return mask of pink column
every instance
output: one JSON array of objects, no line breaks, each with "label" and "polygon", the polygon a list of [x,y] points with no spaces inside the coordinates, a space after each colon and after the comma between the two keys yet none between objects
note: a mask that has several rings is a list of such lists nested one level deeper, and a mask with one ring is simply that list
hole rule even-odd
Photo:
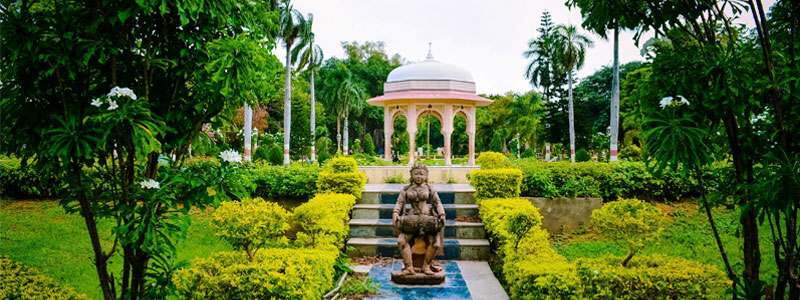
[{"label": "pink column", "polygon": [[446,166],[448,166],[452,165],[451,158],[451,139],[452,131],[448,132],[443,132],[444,140],[444,161]]}]

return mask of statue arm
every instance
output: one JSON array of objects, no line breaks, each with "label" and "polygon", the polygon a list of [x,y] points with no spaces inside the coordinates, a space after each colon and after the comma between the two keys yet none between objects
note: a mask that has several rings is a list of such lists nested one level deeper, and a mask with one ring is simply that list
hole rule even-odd
[{"label": "statue arm", "polygon": [[399,192],[398,197],[395,206],[393,210],[392,223],[393,225],[397,226],[399,219],[404,213],[405,205],[406,189],[404,188]]},{"label": "statue arm", "polygon": [[434,214],[440,217],[443,218],[445,217],[445,211],[442,204],[438,194],[435,189],[431,186],[429,184],[430,188],[430,192],[432,193],[432,210],[436,213]]}]

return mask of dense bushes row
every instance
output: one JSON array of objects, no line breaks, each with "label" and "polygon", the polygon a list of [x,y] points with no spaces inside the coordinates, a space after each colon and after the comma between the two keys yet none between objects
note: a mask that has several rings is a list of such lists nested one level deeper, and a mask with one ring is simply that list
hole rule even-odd
[{"label": "dense bushes row", "polygon": [[76,293],[72,288],[62,286],[54,282],[52,279],[40,274],[35,270],[28,267],[20,263],[12,261],[8,258],[4,256],[0,256],[0,299],[90,299],[84,295]]},{"label": "dense bushes row", "polygon": [[732,177],[732,168],[726,165],[714,165],[703,171],[702,187],[696,177],[686,179],[673,170],[666,170],[659,176],[655,176],[648,172],[645,163],[624,161],[609,163],[588,162],[572,164],[568,162],[541,162],[533,160],[524,159],[519,162],[519,166],[523,172],[521,194],[525,196],[542,197],[601,197],[608,201],[614,200],[620,197],[662,201],[675,201],[689,197],[697,197],[703,189],[710,191],[720,190],[725,191]]},{"label": "dense bushes row", "polygon": [[656,255],[633,257],[626,266],[622,265],[623,258],[611,256],[602,258],[580,259],[570,262],[550,247],[547,232],[541,229],[541,217],[536,209],[528,200],[516,198],[501,199],[484,199],[478,202],[480,215],[502,261],[502,271],[512,299],[723,299],[723,289],[731,283],[717,267],[683,259]]},{"label": "dense bushes row", "polygon": [[21,162],[19,158],[1,156],[0,159],[0,194],[5,197],[24,198],[41,198],[55,196],[59,186],[59,182],[55,177],[38,173],[30,169],[25,169],[21,168]]},{"label": "dense bushes row", "polygon": [[[259,199],[245,199],[241,201],[224,203],[213,215],[212,224],[217,230],[217,234],[233,245],[235,249],[245,251],[219,252],[207,258],[196,258],[190,267],[177,271],[173,280],[180,297],[187,299],[321,299],[324,292],[332,287],[336,260],[339,254],[338,248],[348,231],[349,214],[356,200],[352,194],[321,194],[294,209],[294,213],[289,213],[276,204]],[[289,220],[299,229],[296,241],[288,241],[283,233],[290,227]]]}]

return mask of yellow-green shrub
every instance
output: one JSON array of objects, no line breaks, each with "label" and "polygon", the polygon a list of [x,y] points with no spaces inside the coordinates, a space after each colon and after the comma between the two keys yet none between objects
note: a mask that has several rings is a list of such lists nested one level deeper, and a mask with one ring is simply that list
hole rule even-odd
[{"label": "yellow-green shrub", "polygon": [[213,212],[211,224],[217,230],[216,235],[221,237],[237,249],[244,249],[250,256],[259,249],[268,245],[280,243],[284,238],[284,233],[289,227],[290,213],[276,203],[265,201],[260,198],[251,199],[247,198],[238,201],[230,201],[224,202]]},{"label": "yellow-green shrub", "polygon": [[8,258],[4,256],[0,256],[0,299],[90,299],[84,295],[76,293],[72,288],[55,283],[52,279],[38,273],[39,272],[20,263],[12,261]]},{"label": "yellow-green shrub", "polygon": [[191,267],[177,271],[173,279],[180,298],[187,299],[307,299],[311,300],[322,299],[322,295],[333,285],[334,263],[338,255],[337,251],[314,249],[272,249],[259,250],[252,262],[242,252],[219,252],[208,258],[198,258],[192,261]]},{"label": "yellow-green shrub", "polygon": [[[644,247],[646,243],[656,240],[662,230],[663,219],[658,208],[637,199],[621,199],[606,203],[599,209],[592,212],[590,221],[594,229],[604,236],[612,240],[621,247],[629,251],[628,259],[640,249]],[[627,259],[622,262],[622,264],[627,264]]]},{"label": "yellow-green shrub", "polygon": [[719,299],[724,298],[724,289],[731,285],[724,273],[714,266],[708,265],[693,261],[660,255],[634,257],[630,260],[627,267],[621,265],[622,257],[609,257],[594,259],[580,259],[576,260],[577,271],[582,281],[585,295],[593,299]]},{"label": "yellow-green shrub", "polygon": [[510,294],[511,299],[580,299],[582,295],[582,285],[575,266],[551,249],[550,255],[523,255],[518,259],[505,260],[503,269]]},{"label": "yellow-green shrub", "polygon": [[505,155],[501,153],[489,151],[481,154],[477,159],[477,163],[481,168],[483,170],[506,168],[512,167],[510,163]]},{"label": "yellow-green shrub", "polygon": [[361,193],[366,183],[366,174],[357,171],[357,163],[353,158],[347,157],[337,157],[332,159],[328,166],[325,170],[320,172],[317,181],[317,189],[319,193],[341,193],[353,195],[357,198],[361,199]]},{"label": "yellow-green shrub", "polygon": [[518,169],[491,169],[489,170],[475,170],[470,173],[470,183],[476,190],[474,196],[477,200],[491,198],[508,198],[519,197],[520,193],[520,188],[522,180],[522,171]]},{"label": "yellow-green shrub", "polygon": [[349,231],[348,220],[349,222],[349,213],[356,201],[354,196],[347,194],[320,194],[303,204],[294,209],[294,223],[300,227],[301,231],[297,235],[296,245],[315,247],[321,247],[340,246],[347,235]]}]

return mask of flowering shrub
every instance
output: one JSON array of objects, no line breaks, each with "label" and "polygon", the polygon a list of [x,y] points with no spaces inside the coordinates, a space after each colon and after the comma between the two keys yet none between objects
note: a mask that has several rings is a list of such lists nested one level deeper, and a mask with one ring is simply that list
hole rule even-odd
[{"label": "flowering shrub", "polygon": [[90,299],[83,294],[79,294],[69,287],[62,286],[56,283],[51,279],[40,274],[34,269],[32,269],[20,263],[12,261],[8,258],[4,256],[0,256],[0,299],[52,299],[56,300],[67,299]]}]

